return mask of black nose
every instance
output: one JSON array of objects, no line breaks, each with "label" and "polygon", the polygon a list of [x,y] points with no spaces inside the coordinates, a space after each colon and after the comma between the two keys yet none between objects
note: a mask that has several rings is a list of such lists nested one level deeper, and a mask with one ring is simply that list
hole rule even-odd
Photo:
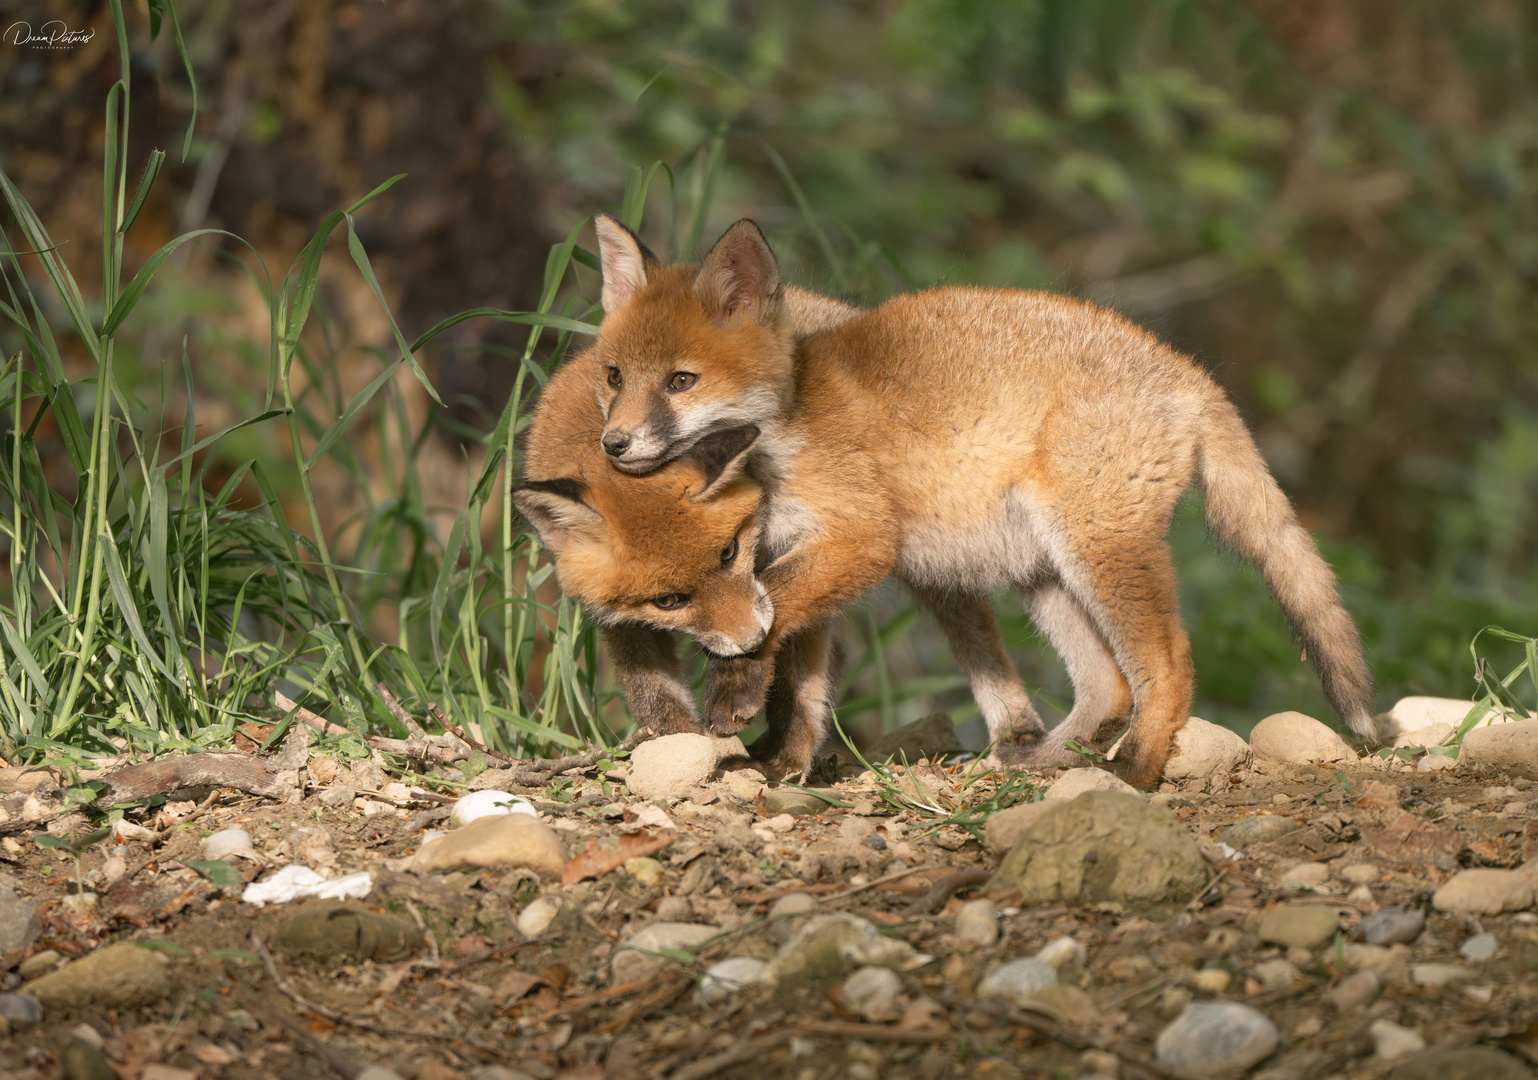
[{"label": "black nose", "polygon": [[602,446],[608,454],[615,456],[621,455],[626,451],[631,443],[631,435],[621,432],[611,431],[604,434],[601,440]]}]

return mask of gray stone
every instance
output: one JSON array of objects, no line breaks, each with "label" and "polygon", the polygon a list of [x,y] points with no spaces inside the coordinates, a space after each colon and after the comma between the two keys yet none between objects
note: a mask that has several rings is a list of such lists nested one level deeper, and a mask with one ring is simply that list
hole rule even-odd
[{"label": "gray stone", "polygon": [[1498,940],[1492,933],[1484,932],[1472,936],[1464,942],[1459,951],[1464,958],[1473,963],[1481,963],[1492,959],[1498,950],[1499,946]]},{"label": "gray stone", "polygon": [[616,949],[610,964],[614,984],[628,983],[649,975],[667,961],[662,951],[691,952],[722,932],[719,927],[690,923],[652,923],[627,939]]},{"label": "gray stone", "polygon": [[764,812],[767,817],[773,817],[783,813],[798,816],[819,814],[830,809],[831,804],[815,795],[792,788],[778,788],[763,792]]},{"label": "gray stone", "polygon": [[26,951],[33,946],[41,932],[41,920],[32,905],[24,901],[8,886],[0,884],[0,954]]},{"label": "gray stone", "polygon": [[870,923],[853,915],[838,913],[810,916],[804,925],[776,954],[770,964],[772,977],[784,989],[838,978],[862,966],[875,965],[910,970],[929,962],[933,957],[918,953],[905,942],[885,937]]},{"label": "gray stone", "polygon": [[1054,803],[1015,844],[983,891],[990,896],[1017,894],[1022,904],[1051,903],[1089,904],[1103,901],[1161,903],[1186,902],[1210,880],[1210,871],[1193,835],[1166,810],[1148,805],[1139,796],[1107,791],[1090,791],[1070,800]]},{"label": "gray stone", "polygon": [[43,1018],[43,1009],[37,999],[29,994],[18,994],[0,993],[0,1017],[7,1021],[14,1027],[30,1026],[41,1022]]},{"label": "gray stone", "polygon": [[1301,975],[1299,969],[1287,959],[1278,957],[1255,964],[1250,973],[1265,990],[1276,990],[1293,985]]},{"label": "gray stone", "polygon": [[1023,958],[1006,963],[985,977],[976,987],[975,996],[983,1000],[996,1000],[1020,1004],[1034,993],[1057,985],[1057,971],[1050,963],[1036,958]]},{"label": "gray stone", "polygon": [[1339,926],[1337,914],[1332,908],[1317,904],[1296,904],[1282,903],[1265,913],[1259,928],[1260,940],[1286,947],[1311,949],[1316,948],[1332,940]]},{"label": "gray stone", "polygon": [[1159,1064],[1182,1080],[1204,1080],[1249,1069],[1275,1051],[1280,1041],[1279,1030],[1264,1014],[1248,1006],[1231,1002],[1193,1002],[1185,1007],[1178,1017],[1160,1032],[1155,1044],[1156,1058]]},{"label": "gray stone", "polygon": [[958,937],[964,944],[983,947],[991,946],[998,940],[999,934],[996,908],[992,901],[985,899],[979,899],[965,902],[956,916],[955,930]]},{"label": "gray stone", "polygon": [[770,981],[769,967],[765,962],[751,957],[734,957],[716,963],[707,968],[701,979],[698,992],[699,1000],[705,1004],[716,1004],[741,991]]},{"label": "gray stone", "polygon": [[1253,845],[1273,841],[1298,829],[1298,824],[1289,818],[1268,814],[1256,814],[1222,830],[1215,835],[1215,839],[1242,851]]},{"label": "gray stone", "polygon": [[1387,945],[1397,943],[1411,943],[1419,937],[1425,926],[1425,915],[1419,908],[1389,907],[1363,917],[1358,924],[1358,931],[1367,943],[1373,945]]},{"label": "gray stone", "polygon": [[1492,915],[1507,911],[1519,911],[1532,907],[1534,900],[1534,887],[1528,876],[1516,870],[1490,869],[1479,868],[1458,872],[1436,891],[1431,902],[1437,910],[1486,915]]},{"label": "gray stone", "polygon": [[320,793],[319,800],[322,804],[330,806],[343,806],[351,804],[357,796],[357,792],[353,787],[343,785],[329,787]]},{"label": "gray stone", "polygon": [[1532,1080],[1532,1071],[1510,1054],[1489,1047],[1471,1045],[1454,1048],[1434,1050],[1420,1054],[1396,1066],[1390,1071],[1388,1080]]},{"label": "gray stone", "polygon": [[1529,778],[1538,778],[1538,721],[1529,720],[1516,722],[1476,727],[1464,736],[1457,759],[1459,764],[1489,765],[1502,771]]},{"label": "gray stone", "polygon": [[1362,970],[1349,975],[1325,994],[1326,1001],[1338,1011],[1344,1013],[1353,1012],[1363,1008],[1376,999],[1382,990],[1382,980],[1375,970]]},{"label": "gray stone", "polygon": [[161,1002],[174,991],[176,982],[170,962],[165,953],[133,943],[122,943],[102,947],[58,970],[38,978],[27,986],[27,992],[35,997],[47,1013],[70,1012],[86,1006],[104,1008],[133,1008]]},{"label": "gray stone", "polygon": [[1245,762],[1252,753],[1249,744],[1234,731],[1193,716],[1187,718],[1185,725],[1174,736],[1172,752],[1166,763],[1163,775],[1167,780],[1178,781],[1226,776]]}]

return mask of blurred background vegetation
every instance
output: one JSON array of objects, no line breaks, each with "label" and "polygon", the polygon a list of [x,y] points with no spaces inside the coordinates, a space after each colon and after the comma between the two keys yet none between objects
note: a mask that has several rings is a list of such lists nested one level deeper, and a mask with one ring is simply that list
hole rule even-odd
[{"label": "blurred background vegetation", "polygon": [[[1538,10],[1507,0],[999,0],[672,0],[475,0],[471,2],[187,0],[176,7],[198,89],[198,119],[185,163],[178,153],[194,100],[170,35],[151,40],[148,4],[125,8],[131,52],[129,175],[159,146],[172,154],[123,250],[126,275],[179,232],[217,226],[246,238],[277,273],[298,255],[321,219],[400,171],[408,176],[356,214],[356,231],[408,340],[463,308],[534,309],[548,291],[547,252],[598,210],[618,207],[631,167],[667,162],[634,206],[655,249],[690,258],[742,215],[763,224],[790,280],[871,304],[894,291],[951,282],[1052,289],[1112,306],[1198,358],[1241,405],[1273,469],[1335,565],[1367,642],[1384,708],[1402,693],[1471,694],[1470,637],[1485,623],[1538,628],[1538,86]],[[498,557],[451,544],[453,522],[482,515],[488,552],[498,545],[496,497],[464,513],[529,340],[527,328],[485,319],[460,324],[420,351],[442,409],[401,368],[387,393],[359,412],[351,459],[318,463],[314,498],[342,561],[376,571],[347,578],[361,621],[379,641],[397,642],[446,562],[468,566]],[[57,18],[98,31],[89,44],[53,52],[0,43],[0,164],[37,211],[88,293],[101,226],[102,102],[119,64],[106,3],[10,0],[2,20]],[[194,362],[199,423],[215,429],[262,411],[269,374],[269,303],[245,249],[229,239],[191,244],[165,266],[121,335],[118,378],[173,417],[183,412],[182,338]],[[1196,713],[1243,729],[1277,708],[1330,714],[1258,577],[1210,548],[1192,495],[1173,528],[1198,676]],[[854,665],[843,714],[869,731],[945,707],[960,718],[974,711],[937,635],[893,589],[846,618]],[[309,335],[308,443],[378,371],[393,339],[388,318],[333,238]],[[286,428],[276,423],[242,429],[199,456],[199,482],[212,493],[236,478],[232,507],[263,504],[240,462],[262,461],[293,526],[310,530]],[[1067,709],[1067,679],[1010,598],[1001,599],[1011,641],[1048,715]],[[590,313],[597,274],[562,262],[550,310]],[[504,687],[510,712],[537,719],[545,672],[525,658]],[[588,687],[592,705],[622,724],[601,678]],[[84,377],[87,358],[59,332],[64,365]],[[36,434],[44,463],[63,454],[47,423]],[[25,349],[9,326],[0,340],[6,357]],[[390,409],[400,418],[397,444],[383,434]],[[367,535],[396,529],[401,551]]]}]

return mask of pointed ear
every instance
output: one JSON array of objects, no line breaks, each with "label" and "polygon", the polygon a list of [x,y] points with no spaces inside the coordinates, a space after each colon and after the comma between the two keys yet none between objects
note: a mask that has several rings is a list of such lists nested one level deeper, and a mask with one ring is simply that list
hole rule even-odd
[{"label": "pointed ear", "polygon": [[781,292],[781,280],[776,261],[762,233],[753,221],[744,218],[727,230],[706,257],[695,283],[695,292],[708,311],[722,319],[743,310],[761,322],[777,313]]},{"label": "pointed ear", "polygon": [[699,491],[690,495],[691,502],[700,502],[708,499],[743,473],[748,455],[760,434],[759,427],[748,425],[713,432],[701,438],[680,458],[702,473],[703,485]]},{"label": "pointed ear", "polygon": [[602,516],[583,501],[584,489],[578,481],[570,479],[545,480],[519,480],[513,486],[513,498],[518,509],[534,527],[544,545],[559,557],[572,531],[578,528],[603,522]]},{"label": "pointed ear", "polygon": [[597,234],[603,281],[601,303],[606,314],[612,314],[624,306],[648,282],[647,266],[659,262],[632,231],[611,215],[599,214],[594,218],[594,227]]}]

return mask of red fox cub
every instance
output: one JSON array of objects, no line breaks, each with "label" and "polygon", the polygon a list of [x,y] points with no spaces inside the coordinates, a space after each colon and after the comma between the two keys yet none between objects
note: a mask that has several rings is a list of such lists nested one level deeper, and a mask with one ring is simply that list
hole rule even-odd
[{"label": "red fox cub", "polygon": [[[606,650],[637,722],[662,734],[703,730],[669,630],[693,633],[709,651],[730,655],[753,650],[765,638],[774,612],[766,592],[753,576],[761,492],[756,484],[738,476],[740,460],[756,443],[758,430],[740,424],[749,414],[738,411],[736,427],[692,429],[689,445],[668,450],[668,464],[643,477],[624,476],[611,467],[599,442],[606,416],[593,387],[603,383],[607,370],[591,349],[571,357],[544,387],[524,446],[526,479],[516,484],[514,500],[553,554],[564,593],[582,603],[599,623]],[[791,340],[859,314],[855,307],[787,286],[775,312],[759,311],[761,321]],[[600,245],[606,233],[621,230],[648,265],[662,266],[614,219],[599,218]],[[661,577],[636,577],[625,573],[628,566],[664,569]],[[608,276],[603,300],[615,304]],[[795,695],[774,695],[793,709]],[[689,529],[678,527],[687,514]]]},{"label": "red fox cub", "polygon": [[[721,733],[737,730],[763,707],[781,646],[794,641],[793,668],[824,678],[829,620],[863,591],[893,572],[940,614],[1002,757],[1041,762],[1068,761],[1067,740],[1091,741],[1105,720],[1131,720],[1109,767],[1140,788],[1156,783],[1189,707],[1193,672],[1165,536],[1175,503],[1194,476],[1203,486],[1210,530],[1257,565],[1306,648],[1334,708],[1360,735],[1372,735],[1370,682],[1357,633],[1338,597],[1333,576],[1265,465],[1242,421],[1219,387],[1191,361],[1113,313],[1048,293],[953,287],[906,295],[797,343],[778,314],[779,275],[766,245],[746,243],[702,269],[654,266],[642,252],[605,253],[605,322],[591,352],[608,414],[611,458],[627,456],[642,438],[633,468],[665,460],[691,437],[751,417],[763,421],[760,518],[735,533],[739,547],[757,534],[759,574],[775,613],[767,635],[733,638],[729,626],[707,611],[684,615],[720,575],[721,533],[707,524],[716,499],[730,498],[733,517],[750,503],[747,452],[733,456],[704,489],[632,517],[631,505],[584,509],[603,517],[611,536],[561,579],[596,608],[616,610],[645,597],[701,637],[714,656],[705,702],[706,725]],[[1037,622],[1063,657],[1076,690],[1073,712],[1047,736],[1003,651],[986,597],[1006,586],[1022,590]],[[775,717],[765,753],[784,774],[806,771],[823,736],[826,709],[799,708]],[[654,382],[658,371],[687,374],[672,395],[716,384],[739,388],[697,412],[678,408]],[[617,544],[620,534],[664,523],[689,553]],[[762,384],[783,403],[777,416],[747,409]],[[707,350],[727,335],[731,349]],[[578,502],[552,489],[551,501]]]}]

